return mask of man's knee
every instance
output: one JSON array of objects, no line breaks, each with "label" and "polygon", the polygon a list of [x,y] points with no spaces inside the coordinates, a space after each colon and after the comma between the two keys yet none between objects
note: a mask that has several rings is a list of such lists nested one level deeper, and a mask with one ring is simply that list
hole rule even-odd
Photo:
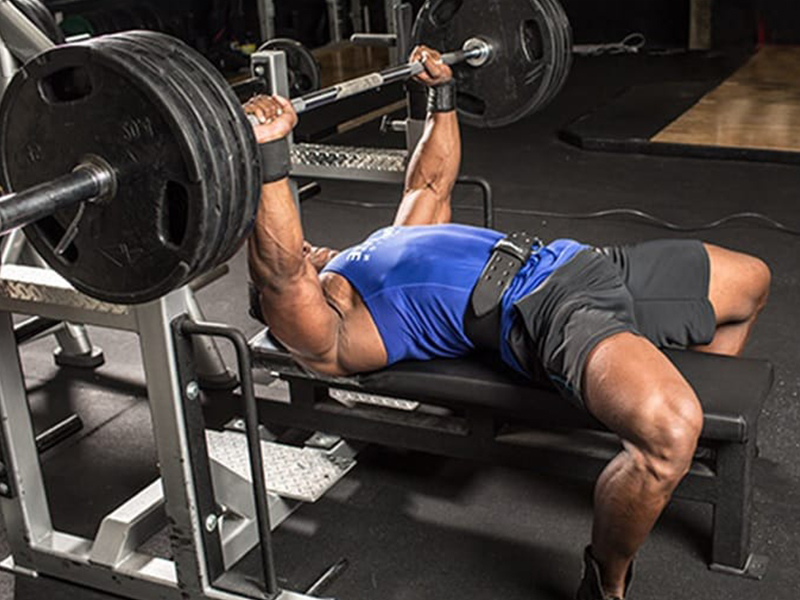
[{"label": "man's knee", "polygon": [[763,309],[767,302],[770,290],[772,277],[771,271],[768,265],[761,259],[754,257],[750,257],[752,262],[751,267],[751,276],[754,307],[753,308],[754,316]]},{"label": "man's knee", "polygon": [[665,492],[670,493],[680,482],[690,469],[703,426],[703,414],[699,403],[693,393],[689,391],[674,393],[654,392],[648,400],[650,406],[655,407],[648,415],[649,422],[644,426],[645,436],[629,446],[637,466],[648,473]]},{"label": "man's knee", "polygon": [[769,267],[761,258],[707,244],[706,248],[711,262],[711,272],[712,278],[710,293],[712,301],[723,323],[730,322],[742,322],[754,319],[767,303],[771,282],[771,272]]}]

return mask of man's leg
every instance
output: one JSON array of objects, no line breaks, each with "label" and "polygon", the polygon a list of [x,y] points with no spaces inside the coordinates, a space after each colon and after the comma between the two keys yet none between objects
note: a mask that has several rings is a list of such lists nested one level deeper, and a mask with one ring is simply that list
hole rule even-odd
[{"label": "man's leg", "polygon": [[629,333],[620,333],[601,342],[590,354],[584,370],[584,400],[589,411],[622,439],[624,449],[605,469],[598,480],[595,490],[594,523],[592,537],[592,553],[600,565],[603,585],[607,595],[623,598],[625,577],[634,555],[645,540],[676,487],[689,470],[702,428],[703,414],[698,400],[691,387],[667,358],[645,338]]},{"label": "man's leg", "polygon": [[710,261],[709,298],[714,309],[717,325],[717,331],[714,338],[710,344],[692,348],[698,351],[736,356],[741,354],[759,314],[766,304],[768,298],[771,277],[769,267],[758,258],[705,243]]}]

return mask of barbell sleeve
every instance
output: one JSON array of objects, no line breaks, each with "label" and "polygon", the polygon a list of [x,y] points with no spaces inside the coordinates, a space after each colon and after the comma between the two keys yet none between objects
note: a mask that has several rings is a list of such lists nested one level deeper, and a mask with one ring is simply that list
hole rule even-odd
[{"label": "barbell sleeve", "polygon": [[27,225],[62,209],[103,196],[113,188],[114,174],[107,169],[94,165],[78,167],[71,173],[18,192],[9,194],[0,198],[0,236],[15,228]]},{"label": "barbell sleeve", "polygon": [[[292,104],[297,113],[301,114],[315,109],[364,92],[376,89],[395,82],[406,80],[423,72],[425,66],[420,62],[412,62],[403,65],[372,73],[325,88],[293,99]],[[486,61],[491,53],[491,47],[487,42],[468,40],[473,46],[441,55],[441,61],[448,65],[453,65],[472,60],[482,63]],[[259,123],[253,115],[248,115],[249,121],[256,127]]]}]

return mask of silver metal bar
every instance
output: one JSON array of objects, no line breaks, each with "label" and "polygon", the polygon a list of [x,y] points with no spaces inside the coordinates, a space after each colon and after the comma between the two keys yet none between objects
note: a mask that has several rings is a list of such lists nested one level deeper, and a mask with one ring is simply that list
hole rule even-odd
[{"label": "silver metal bar", "polygon": [[26,62],[42,52],[54,47],[54,43],[41,31],[15,6],[8,0],[0,0],[0,35],[16,58],[22,62]]},{"label": "silver metal bar", "polygon": [[0,381],[0,429],[10,485],[10,489],[1,490],[0,507],[4,516],[9,543],[18,565],[31,570],[36,570],[36,564],[31,553],[32,548],[46,543],[52,535],[53,529],[39,459],[18,350],[14,335],[11,312],[1,311],[0,316]]},{"label": "silver metal bar", "polygon": [[[102,350],[93,346],[84,325],[66,323],[54,332],[59,347],[55,351],[56,363],[60,365],[69,364],[88,367],[97,366],[103,362]],[[4,241],[0,258],[0,265],[19,265],[23,259],[30,261],[50,272],[50,268],[44,260],[28,243],[21,229],[16,229],[7,235]]]},{"label": "silver metal bar", "polygon": [[335,43],[342,41],[342,36],[340,14],[340,6],[338,0],[326,0],[329,25],[330,42]]},{"label": "silver metal bar", "polygon": [[0,254],[0,264],[19,264],[26,246],[27,242],[26,238],[21,230],[17,230],[9,233],[3,239],[2,251]]},{"label": "silver metal bar", "polygon": [[[318,108],[399,81],[403,81],[421,73],[424,69],[422,62],[411,62],[399,66],[366,75],[293,99],[292,104],[298,114]],[[442,55],[441,59],[445,64],[452,65],[465,62],[478,66],[484,64],[490,57],[492,51],[490,44],[474,38],[467,42],[469,47]],[[251,56],[253,76],[265,76],[263,62],[269,52],[256,52]],[[259,124],[253,115],[247,115],[253,125]],[[285,96],[282,89],[274,92]],[[274,73],[268,73],[271,82]]]},{"label": "silver metal bar", "polygon": [[158,457],[160,465],[167,514],[170,522],[173,558],[182,590],[188,597],[201,596],[211,587],[208,575],[194,483],[186,424],[183,413],[184,391],[180,385],[171,323],[176,317],[187,314],[187,300],[188,290],[184,288],[153,302],[136,307],[139,325],[140,341]]},{"label": "silver metal bar", "polygon": [[[234,373],[227,367],[215,339],[203,336],[196,336],[193,340],[195,362],[198,375],[203,381],[216,389],[231,388],[236,385],[237,379]],[[194,293],[190,291],[186,296],[189,315],[195,321],[205,321],[205,316],[195,297]]]},{"label": "silver metal bar", "polygon": [[89,167],[79,167],[73,172],[24,190],[0,197],[0,235],[13,229],[26,225],[43,217],[51,215],[61,209],[102,196],[114,188],[115,175],[109,170],[93,166]]},{"label": "silver metal bar", "polygon": [[17,63],[13,55],[2,39],[0,37],[0,98],[1,100],[4,92],[17,70]]},{"label": "silver metal bar", "polygon": [[269,40],[275,37],[275,6],[273,0],[258,0],[257,3],[258,15],[261,37],[262,40]]},{"label": "silver metal bar", "polygon": [[[259,542],[258,531],[255,520],[255,506],[252,495],[252,484],[229,468],[224,463],[212,459],[210,464],[216,500],[225,509],[220,521],[223,555],[226,568],[233,566]],[[298,501],[285,499],[270,492],[268,499],[271,530],[275,529],[303,504]]]},{"label": "silver metal bar", "polygon": [[[403,81],[423,72],[425,66],[420,62],[413,62],[366,75],[293,99],[292,103],[298,114],[368,91],[373,90],[398,81]],[[479,59],[486,51],[478,47],[467,50],[460,50],[442,55],[442,60],[445,64],[452,65],[472,59]]]},{"label": "silver metal bar", "polygon": [[36,315],[67,322],[81,323],[122,330],[137,331],[138,326],[135,315],[130,307],[102,302],[91,298],[75,290],[70,284],[54,271],[41,268],[16,265],[0,265],[0,309],[15,313]]},{"label": "silver metal bar", "polygon": [[289,84],[286,57],[284,52],[271,50],[256,52],[251,55],[251,73],[253,77],[264,78],[270,83],[270,94],[275,94],[285,97],[289,97]]},{"label": "silver metal bar", "polygon": [[351,0],[350,5],[350,19],[354,33],[360,33],[364,32],[364,28],[363,9],[361,0]]},{"label": "silver metal bar", "polygon": [[160,478],[131,498],[103,519],[92,547],[90,562],[111,568],[117,568],[134,555],[139,547],[167,524],[161,480]]},{"label": "silver metal bar", "polygon": [[[289,81],[286,57],[285,53],[281,51],[256,52],[251,59],[251,70],[254,76],[266,77],[269,84],[269,94],[276,94],[285,97],[289,97]],[[296,180],[290,180],[289,184],[296,206],[300,211],[300,199]],[[291,132],[288,137],[289,143],[293,146],[293,135]],[[255,124],[253,117],[248,117],[251,123]]]},{"label": "silver metal bar", "polygon": [[[134,555],[120,568],[115,570],[91,564],[87,558],[91,542],[82,538],[56,533],[53,548],[31,551],[39,570],[34,572],[18,564],[11,555],[0,563],[0,569],[20,575],[35,577],[49,576],[86,587],[137,600],[186,600],[187,594],[178,587],[174,562],[139,554]],[[236,594],[210,588],[205,594],[191,596],[192,600],[253,600]],[[306,595],[294,592],[282,591],[275,600],[320,600]]]}]

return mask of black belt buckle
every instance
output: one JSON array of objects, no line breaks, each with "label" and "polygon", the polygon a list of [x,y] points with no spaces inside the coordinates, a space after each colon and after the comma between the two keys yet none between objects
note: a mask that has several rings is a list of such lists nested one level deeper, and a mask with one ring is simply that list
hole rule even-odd
[{"label": "black belt buckle", "polygon": [[[517,260],[523,265],[531,258],[531,256],[540,252],[543,245],[539,238],[529,236],[523,232],[516,232],[498,241],[493,248],[493,252],[501,252],[508,255]],[[535,245],[536,249],[532,249]]]},{"label": "black belt buckle", "polygon": [[533,245],[537,244],[536,253],[541,250],[542,244],[538,238],[533,237],[524,232],[515,232],[496,242],[491,255],[472,293],[471,304],[473,315],[478,318],[484,317],[495,310],[500,304],[502,297],[516,275],[531,257],[534,252]]}]

